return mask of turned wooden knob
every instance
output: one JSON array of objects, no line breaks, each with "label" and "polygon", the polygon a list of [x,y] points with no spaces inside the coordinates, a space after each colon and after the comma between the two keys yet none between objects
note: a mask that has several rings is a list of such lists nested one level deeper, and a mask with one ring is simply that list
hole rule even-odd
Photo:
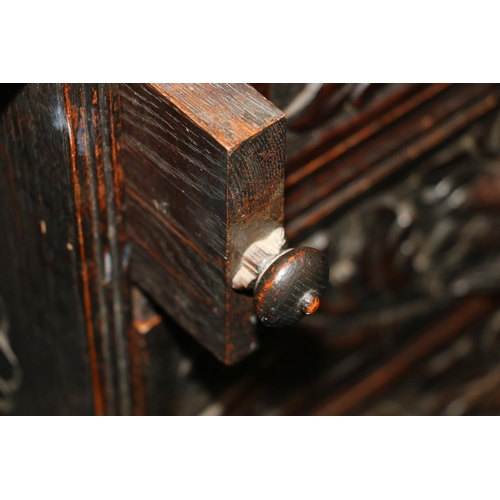
[{"label": "turned wooden knob", "polygon": [[305,316],[313,313],[319,308],[320,298],[328,282],[329,268],[326,258],[322,252],[310,247],[298,247],[283,251],[266,263],[260,271],[254,287],[254,303],[256,314],[264,325],[272,327],[281,327],[293,324]]}]

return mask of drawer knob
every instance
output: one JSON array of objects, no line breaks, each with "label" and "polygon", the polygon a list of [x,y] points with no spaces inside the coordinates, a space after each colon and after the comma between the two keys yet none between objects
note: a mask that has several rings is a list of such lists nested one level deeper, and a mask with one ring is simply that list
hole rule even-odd
[{"label": "drawer knob", "polygon": [[255,314],[265,326],[280,327],[291,325],[307,315],[313,314],[320,306],[320,297],[327,285],[329,276],[329,268],[327,260],[323,253],[314,248],[303,246],[295,248],[284,249],[286,242],[283,228],[279,227],[273,231],[265,238],[252,243],[243,254],[242,260],[232,280],[232,285],[235,290],[253,290]]},{"label": "drawer knob", "polygon": [[283,251],[263,265],[255,284],[254,291],[254,305],[257,316],[264,325],[272,327],[281,327],[290,325],[300,320],[306,315],[313,314],[318,308],[320,304],[320,297],[326,287],[328,280],[329,267],[326,258],[322,252],[310,247],[298,247]]}]

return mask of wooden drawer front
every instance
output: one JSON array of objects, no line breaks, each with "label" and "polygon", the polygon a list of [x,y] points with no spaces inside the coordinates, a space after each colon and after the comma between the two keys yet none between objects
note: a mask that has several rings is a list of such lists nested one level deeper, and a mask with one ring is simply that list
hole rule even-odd
[{"label": "wooden drawer front", "polygon": [[283,114],[248,85],[163,85],[125,85],[121,87],[125,176],[128,201],[128,216],[129,236],[134,245],[132,278],[143,288],[178,322],[221,360],[228,364],[236,362],[257,347],[251,295],[234,292],[231,282],[245,250],[255,241],[261,239],[283,224],[283,198],[285,135]]}]

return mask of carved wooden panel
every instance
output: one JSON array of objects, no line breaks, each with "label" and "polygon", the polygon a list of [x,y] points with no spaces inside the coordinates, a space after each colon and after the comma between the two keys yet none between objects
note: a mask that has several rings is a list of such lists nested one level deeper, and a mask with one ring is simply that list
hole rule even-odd
[{"label": "carved wooden panel", "polygon": [[258,84],[257,88],[291,114],[287,137],[286,177],[285,184],[285,222],[288,236],[293,239],[313,230],[326,218],[331,217],[355,199],[402,168],[406,167],[476,121],[499,107],[500,99],[500,86],[493,84],[452,85],[448,84],[391,84],[371,86],[367,84],[297,84]]}]

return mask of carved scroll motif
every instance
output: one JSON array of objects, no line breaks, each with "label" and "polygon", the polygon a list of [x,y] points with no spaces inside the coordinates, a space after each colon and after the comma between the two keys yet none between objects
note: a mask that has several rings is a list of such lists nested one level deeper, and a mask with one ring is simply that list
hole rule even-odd
[{"label": "carved scroll motif", "polygon": [[[500,270],[498,216],[500,208],[500,164],[491,145],[494,128],[486,138],[479,128],[466,134],[430,158],[398,184],[382,191],[354,207],[328,229],[321,231],[306,243],[326,251],[331,264],[329,300],[332,314],[362,312],[368,324],[376,317],[388,319],[416,317],[427,311],[442,307],[445,303],[471,295],[499,293],[500,287]],[[479,149],[484,142],[490,147],[487,151]],[[357,321],[361,321],[361,316],[356,314]]]}]

